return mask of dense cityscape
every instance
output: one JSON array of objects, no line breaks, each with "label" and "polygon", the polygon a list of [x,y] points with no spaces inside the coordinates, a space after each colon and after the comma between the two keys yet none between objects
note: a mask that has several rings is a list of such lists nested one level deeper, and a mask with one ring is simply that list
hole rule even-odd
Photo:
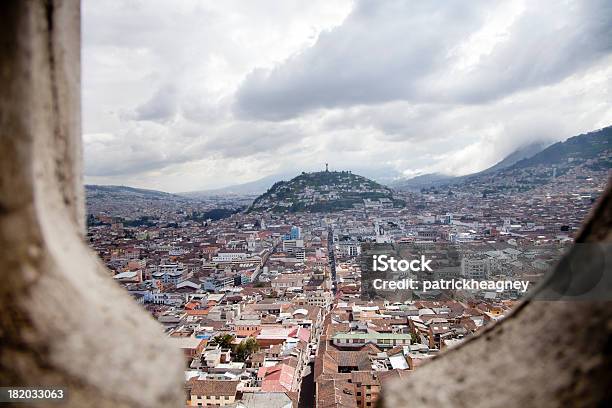
[{"label": "dense cityscape", "polygon": [[[185,405],[192,406],[278,407],[374,407],[382,388],[392,379],[407,376],[419,366],[505,316],[521,298],[519,293],[481,290],[466,297],[457,292],[452,299],[431,295],[396,303],[383,299],[367,300],[362,296],[360,256],[365,243],[468,244],[482,248],[480,257],[469,260],[461,271],[465,277],[494,280],[511,277],[537,283],[562,252],[555,250],[570,242],[607,183],[610,169],[609,127],[599,150],[586,156],[571,152],[556,157],[557,165],[538,159],[443,186],[437,185],[415,191],[394,190],[391,197],[373,181],[374,195],[360,182],[350,183],[351,171],[331,171],[327,165],[319,172],[300,175],[289,184],[278,183],[260,197],[217,196],[192,198],[144,190],[96,186],[88,187],[88,240],[116,281],[159,322],[171,342],[185,353]],[[278,192],[287,191],[287,185],[298,185],[298,200],[312,206],[308,212]],[[302,179],[318,180],[315,187]],[[347,193],[352,199],[347,209],[345,197]],[[335,209],[334,199],[343,204]]]}]

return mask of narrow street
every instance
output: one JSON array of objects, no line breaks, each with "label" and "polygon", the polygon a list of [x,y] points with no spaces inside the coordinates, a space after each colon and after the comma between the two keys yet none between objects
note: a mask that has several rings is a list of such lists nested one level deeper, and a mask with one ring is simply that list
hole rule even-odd
[{"label": "narrow street", "polygon": [[328,229],[328,254],[331,271],[332,287],[332,292],[335,296],[337,291],[336,266],[333,238],[333,230],[330,226]]},{"label": "narrow street", "polygon": [[315,397],[314,374],[314,363],[309,363],[304,370],[305,375],[302,379],[298,408],[311,408],[315,406]]}]

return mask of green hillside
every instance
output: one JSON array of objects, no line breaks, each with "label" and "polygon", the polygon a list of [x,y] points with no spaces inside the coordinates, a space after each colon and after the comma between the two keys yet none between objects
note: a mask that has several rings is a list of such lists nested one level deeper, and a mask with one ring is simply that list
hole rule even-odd
[{"label": "green hillside", "polygon": [[293,212],[333,212],[363,206],[365,202],[369,205],[394,206],[403,206],[402,202],[394,198],[392,190],[387,187],[366,178],[347,171],[325,171],[321,172],[304,173],[288,181],[281,181],[276,183],[267,191],[255,199],[249,210],[250,211]]}]

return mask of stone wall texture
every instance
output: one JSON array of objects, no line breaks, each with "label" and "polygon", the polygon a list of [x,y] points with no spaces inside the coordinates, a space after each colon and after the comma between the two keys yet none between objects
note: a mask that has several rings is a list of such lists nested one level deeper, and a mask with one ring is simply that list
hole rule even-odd
[{"label": "stone wall texture", "polygon": [[0,385],[5,386],[61,385],[69,388],[69,401],[63,407],[168,407],[184,405],[182,386],[183,361],[179,350],[173,349],[163,335],[161,327],[109,278],[105,268],[84,242],[84,199],[82,180],[80,110],[80,5],[77,0],[7,0],[0,3],[0,280]]}]

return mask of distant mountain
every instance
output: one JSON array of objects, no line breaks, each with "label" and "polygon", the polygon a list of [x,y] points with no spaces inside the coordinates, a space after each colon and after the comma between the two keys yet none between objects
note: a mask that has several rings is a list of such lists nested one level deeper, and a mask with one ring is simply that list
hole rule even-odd
[{"label": "distant mountain", "polygon": [[[610,149],[610,140],[612,133],[612,126],[595,131],[572,137],[564,141],[549,145],[543,142],[533,143],[518,149],[493,166],[482,171],[467,175],[454,177],[436,173],[422,175],[406,180],[400,180],[394,183],[393,187],[402,190],[418,190],[426,188],[460,184],[468,181],[472,181],[488,175],[499,175],[508,174],[516,169],[537,166],[550,166],[555,165],[561,169],[568,166],[575,166],[579,163],[586,160],[597,160],[598,155],[605,151]],[[598,162],[600,166],[609,167],[611,163]]]},{"label": "distant mountain", "polygon": [[455,178],[454,176],[446,175],[439,173],[429,173],[417,176],[408,179],[398,180],[391,184],[392,187],[402,190],[418,190],[423,187],[427,187],[450,182],[451,180]]},{"label": "distant mountain", "polygon": [[603,166],[610,167],[610,162],[604,158],[603,161],[599,156],[612,148],[612,126],[595,131],[572,137],[562,142],[556,143],[529,158],[518,161],[513,167],[520,168],[531,167],[541,165],[547,165],[574,166],[579,163],[589,160],[594,160],[598,162]]},{"label": "distant mountain", "polygon": [[492,194],[509,194],[519,192],[525,192],[554,182],[558,185],[566,184],[566,188],[573,188],[583,180],[595,178],[604,180],[608,178],[612,167],[612,126],[596,131],[570,138],[563,142],[557,142],[531,157],[519,161],[513,165],[490,173],[478,174],[462,178],[447,186],[450,189],[458,188],[464,191],[470,191],[488,196]]},{"label": "distant mountain", "polygon": [[483,195],[525,192],[537,187],[553,182],[562,183],[566,182],[570,188],[581,179],[595,178],[608,178],[612,167],[612,126],[570,138],[565,141],[556,143],[529,157],[518,161],[512,165],[455,178],[422,187],[434,193],[447,190],[453,190],[457,189]]},{"label": "distant mountain", "polygon": [[121,200],[139,199],[156,200],[180,200],[184,201],[190,199],[178,195],[160,191],[123,186],[111,185],[85,185],[86,194],[87,199],[103,198],[107,199],[111,198]]},{"label": "distant mountain", "polygon": [[198,198],[214,196],[237,195],[258,195],[264,193],[269,187],[273,183],[286,179],[290,179],[295,177],[296,173],[284,173],[282,174],[276,174],[261,178],[254,181],[245,183],[232,185],[216,189],[203,190],[190,192],[178,193],[181,195],[187,197]]},{"label": "distant mountain", "polygon": [[248,211],[293,212],[330,212],[353,208],[364,204],[364,199],[390,206],[403,206],[403,201],[395,199],[391,189],[367,178],[344,171],[321,171],[323,172],[304,173],[288,181],[281,181],[274,184],[268,191],[256,198]]},{"label": "distant mountain", "polygon": [[464,176],[456,176],[446,175],[439,173],[430,173],[421,175],[405,180],[399,180],[392,184],[393,187],[403,190],[419,190],[424,187],[433,187],[461,181],[463,178],[484,174],[494,173],[499,170],[510,167],[519,161],[533,156],[543,150],[548,145],[543,142],[536,142],[519,148],[494,165],[477,173]]},{"label": "distant mountain", "polygon": [[536,143],[532,143],[526,146],[521,147],[513,152],[502,160],[494,165],[478,173],[483,174],[491,173],[509,167],[522,160],[532,157],[545,149],[551,143],[537,142]]},{"label": "distant mountain", "polygon": [[378,163],[374,165],[364,166],[351,166],[352,172],[363,176],[384,185],[391,186],[394,182],[403,177],[402,173],[397,170],[393,167],[389,165],[382,165]]}]

